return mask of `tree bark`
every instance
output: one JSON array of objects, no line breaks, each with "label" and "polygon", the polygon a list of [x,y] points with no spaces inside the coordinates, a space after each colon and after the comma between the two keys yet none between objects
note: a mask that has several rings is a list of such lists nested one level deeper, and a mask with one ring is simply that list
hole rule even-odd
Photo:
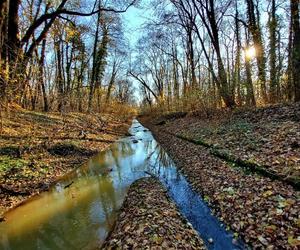
[{"label": "tree bark", "polygon": [[299,13],[299,0],[291,0],[290,4],[291,4],[292,27],[293,30],[292,35],[293,42],[292,43],[292,77],[294,88],[294,99],[296,102],[300,101],[300,79],[299,75],[300,67],[300,34]]},{"label": "tree bark", "polygon": [[7,23],[6,25],[7,19],[7,0],[0,0],[0,66],[2,70],[2,66],[4,59],[5,61],[5,50],[4,46],[5,46],[6,33]]},{"label": "tree bark", "polygon": [[106,104],[108,104],[110,99],[112,89],[115,82],[116,77],[117,73],[117,62],[115,61],[114,60],[113,65],[111,77],[109,82],[106,96],[106,101],[105,99]]},{"label": "tree bark", "polygon": [[[221,53],[219,36],[219,32],[217,23],[215,9],[214,0],[207,0],[204,4],[204,0],[198,1],[201,5],[199,7],[195,0],[192,0],[193,3],[207,31],[211,41],[216,53],[217,61],[218,75],[216,83],[219,90],[221,96],[226,106],[226,107],[233,108],[236,104],[234,98],[231,94],[230,87],[228,81],[226,72],[222,58]],[[202,38],[200,38],[199,32],[197,32],[203,49],[205,47]],[[202,8],[205,10],[201,11],[201,9]],[[214,68],[211,65],[210,68]],[[197,26],[196,24],[193,25]],[[205,53],[205,48],[204,51]]]},{"label": "tree bark", "polygon": [[[255,106],[256,104],[256,102],[254,92],[252,77],[251,68],[251,64],[249,59],[245,54],[245,62],[246,80],[246,92],[247,90],[246,97],[246,104],[249,106]],[[249,35],[247,34],[247,30],[245,30],[246,36],[246,47],[249,47]]]},{"label": "tree bark", "polygon": [[93,96],[95,91],[95,81],[96,69],[97,61],[96,63],[97,55],[97,48],[99,36],[99,28],[100,18],[100,14],[98,14],[97,25],[96,29],[94,42],[93,49],[93,61],[91,77],[89,89],[88,109],[88,112],[91,112],[93,100]]},{"label": "tree bark", "polygon": [[260,25],[255,14],[255,8],[253,0],[246,0],[247,5],[248,19],[248,24],[249,30],[252,35],[252,36],[256,51],[256,57],[258,69],[258,76],[260,87],[260,91],[263,102],[267,102],[266,81],[266,58],[263,43]]},{"label": "tree bark", "polygon": [[237,91],[237,96],[236,100],[238,105],[241,105],[242,101],[241,100],[241,92],[240,88],[241,80],[241,44],[240,25],[238,19],[239,19],[239,15],[237,2],[236,0],[236,5],[235,24],[236,41],[237,45],[236,53],[235,66],[235,77],[234,77],[236,89]]},{"label": "tree bark", "polygon": [[64,86],[63,82],[62,63],[62,55],[60,45],[60,41],[55,41],[56,55],[57,67],[56,78],[56,82],[58,90],[58,110],[59,112],[63,112],[64,108]]},{"label": "tree bark", "polygon": [[19,44],[18,34],[19,32],[19,17],[18,13],[19,7],[21,0],[10,0],[9,3],[8,23],[7,34],[7,44],[9,45],[8,56],[9,63],[10,67],[14,67],[18,56]]},{"label": "tree bark", "polygon": [[39,67],[40,81],[42,93],[43,99],[43,108],[44,112],[48,112],[49,110],[48,100],[45,86],[44,75],[44,71],[45,57],[46,43],[46,39],[44,39],[42,43],[41,55],[40,58],[39,63]]},{"label": "tree bark", "polygon": [[269,36],[270,43],[269,45],[270,49],[270,53],[269,51],[270,57],[270,96],[269,101],[274,104],[277,100],[278,93],[277,92],[278,88],[277,77],[277,68],[276,64],[277,58],[276,52],[277,40],[276,32],[277,28],[276,5],[276,1],[272,0],[271,7],[271,11],[269,19],[269,26],[270,38]]}]

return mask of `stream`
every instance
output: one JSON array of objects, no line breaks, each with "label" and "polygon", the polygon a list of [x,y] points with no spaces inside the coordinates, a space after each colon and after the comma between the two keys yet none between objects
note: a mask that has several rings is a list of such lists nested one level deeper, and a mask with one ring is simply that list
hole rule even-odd
[{"label": "stream", "polygon": [[169,195],[182,213],[198,232],[204,241],[208,249],[246,249],[245,245],[239,240],[235,240],[232,233],[225,230],[224,226],[212,215],[210,210],[199,194],[195,192],[182,174],[178,171],[170,158],[160,145],[155,141],[150,131],[141,125],[138,121],[134,120],[129,131],[132,136],[121,139],[116,142],[107,150],[98,154],[83,165],[65,176],[47,192],[42,193],[24,204],[5,214],[5,222],[0,223],[0,249],[10,250],[55,249],[79,249],[90,250],[100,246],[113,226],[116,219],[117,213],[123,202],[127,191],[132,182],[142,177],[149,176],[147,173],[157,176],[166,188]]}]

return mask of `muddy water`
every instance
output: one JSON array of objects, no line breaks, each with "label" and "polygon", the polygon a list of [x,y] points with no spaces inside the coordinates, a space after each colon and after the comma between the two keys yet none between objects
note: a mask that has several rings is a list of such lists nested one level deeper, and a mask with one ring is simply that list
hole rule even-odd
[{"label": "muddy water", "polygon": [[203,238],[209,249],[239,249],[244,248],[242,244],[233,240],[232,234],[226,231],[216,218],[212,216],[209,209],[198,194],[194,192],[186,180],[176,169],[172,161],[161,147],[156,142],[149,131],[134,120],[129,132],[133,135],[120,140],[112,145],[110,149],[101,153],[82,166],[66,176],[49,191],[44,193],[25,204],[4,215],[7,221],[0,223],[0,249],[85,249],[89,250],[100,246],[112,227],[118,210],[122,204],[129,186],[134,181],[150,173],[157,176],[165,186],[182,213],[190,222]]}]

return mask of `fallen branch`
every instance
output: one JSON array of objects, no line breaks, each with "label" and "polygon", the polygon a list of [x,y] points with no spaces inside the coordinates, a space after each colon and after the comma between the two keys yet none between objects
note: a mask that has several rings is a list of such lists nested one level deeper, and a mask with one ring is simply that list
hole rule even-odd
[{"label": "fallen branch", "polygon": [[70,187],[74,182],[73,180],[72,182],[65,186],[64,189],[66,189]]}]

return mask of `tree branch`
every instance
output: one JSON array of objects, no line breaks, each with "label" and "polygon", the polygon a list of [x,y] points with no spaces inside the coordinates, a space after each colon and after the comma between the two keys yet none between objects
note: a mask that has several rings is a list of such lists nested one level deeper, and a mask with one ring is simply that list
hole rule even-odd
[{"label": "tree branch", "polygon": [[130,4],[124,9],[122,10],[118,10],[111,8],[99,8],[88,13],[85,13],[64,9],[64,5],[66,4],[67,0],[63,0],[59,6],[56,11],[50,13],[46,13],[41,16],[33,23],[31,25],[21,40],[21,44],[24,44],[28,42],[30,38],[38,27],[43,24],[43,23],[49,19],[54,19],[61,15],[65,14],[69,15],[82,16],[86,17],[91,16],[100,12],[103,11],[107,12],[122,13],[126,12],[129,8],[135,4],[137,0],[132,0]]},{"label": "tree branch", "polygon": [[145,81],[145,80],[141,78],[137,75],[136,76],[133,72],[129,71],[128,73],[134,78],[140,82],[147,90],[150,90],[148,91],[152,93],[151,94],[156,98],[154,99],[158,100],[158,97],[154,92],[148,85]]}]

